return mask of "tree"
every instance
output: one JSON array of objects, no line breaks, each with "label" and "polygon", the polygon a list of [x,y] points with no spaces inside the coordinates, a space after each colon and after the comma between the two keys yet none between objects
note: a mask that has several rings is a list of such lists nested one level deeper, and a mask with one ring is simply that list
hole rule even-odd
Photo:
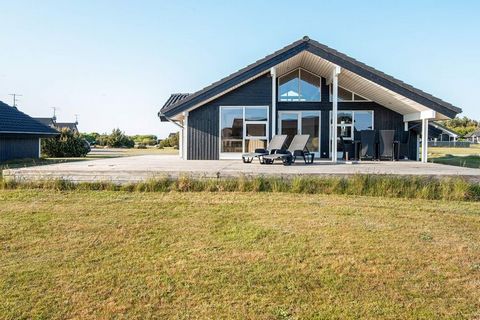
[{"label": "tree", "polygon": [[179,147],[179,134],[178,132],[174,135],[170,136],[167,138],[161,141],[159,145],[159,148],[172,147],[176,149],[180,148]]},{"label": "tree", "polygon": [[480,128],[480,122],[469,118],[465,116],[463,118],[457,117],[453,119],[444,121],[443,120],[442,124],[458,133],[462,136],[463,136]]},{"label": "tree", "polygon": [[100,134],[96,132],[92,132],[90,133],[83,133],[81,134],[83,138],[87,141],[92,145],[97,144],[97,140],[100,135]]},{"label": "tree", "polygon": [[136,135],[132,136],[133,141],[134,139],[135,144],[139,145],[141,144],[146,145],[153,146],[157,144],[157,136],[153,135]]},{"label": "tree", "polygon": [[82,157],[86,156],[91,149],[89,144],[79,133],[73,132],[66,128],[65,128],[60,131],[60,135],[56,137],[42,140],[42,154],[43,154],[49,157]]},{"label": "tree", "polygon": [[112,131],[112,132],[107,138],[106,144],[108,147],[119,148],[133,148],[135,144],[135,143],[132,138],[131,138],[126,135],[118,128],[117,128]]}]

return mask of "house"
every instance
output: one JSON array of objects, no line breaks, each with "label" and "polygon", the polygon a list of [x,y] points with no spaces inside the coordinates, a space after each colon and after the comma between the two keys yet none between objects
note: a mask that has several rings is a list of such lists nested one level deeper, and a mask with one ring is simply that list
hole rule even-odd
[{"label": "house", "polygon": [[396,139],[407,146],[401,150],[403,157],[418,160],[420,149],[422,153],[421,160],[427,162],[427,148],[420,148],[418,137],[422,137],[423,145],[427,145],[429,122],[450,119],[460,113],[461,109],[309,38],[305,37],[192,94],[172,94],[158,113],[161,121],[168,121],[180,126],[180,156],[184,159],[240,159],[241,153],[251,151],[260,146],[264,147],[275,133],[287,134],[290,138],[296,133],[310,134],[309,148],[319,158],[336,162],[339,149],[339,134],[346,140],[359,140],[359,131],[367,129],[380,130],[395,130]]},{"label": "house", "polygon": [[472,143],[480,143],[480,129],[479,129],[465,135],[464,138]]},{"label": "house", "polygon": [[33,118],[20,111],[16,107],[12,107],[0,101],[0,161],[4,161],[25,158],[39,158],[41,150],[40,145],[41,138],[46,138],[53,137],[59,134],[58,131],[37,121]]},{"label": "house", "polygon": [[453,130],[448,128],[437,122],[433,122],[429,124],[429,140],[436,141],[442,141],[440,142],[449,141],[457,141],[457,140],[460,136],[458,133]]},{"label": "house", "polygon": [[60,131],[63,129],[68,129],[72,131],[73,132],[78,133],[78,122],[72,122],[74,123],[66,122],[57,122],[56,120],[56,116],[49,118],[35,118],[35,119],[43,124],[56,129]]}]

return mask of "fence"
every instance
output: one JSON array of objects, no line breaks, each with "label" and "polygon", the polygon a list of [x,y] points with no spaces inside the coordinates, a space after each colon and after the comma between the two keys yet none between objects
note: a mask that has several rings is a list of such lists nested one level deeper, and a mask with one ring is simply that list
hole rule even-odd
[{"label": "fence", "polygon": [[438,147],[457,148],[470,148],[471,142],[465,141],[429,141],[428,144],[429,147]]}]

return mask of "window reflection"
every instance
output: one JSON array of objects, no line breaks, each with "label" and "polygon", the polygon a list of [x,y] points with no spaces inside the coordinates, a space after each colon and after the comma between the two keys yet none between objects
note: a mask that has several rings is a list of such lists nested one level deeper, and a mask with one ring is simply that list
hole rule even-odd
[{"label": "window reflection", "polygon": [[320,90],[321,78],[303,69],[297,69],[279,78],[279,101],[320,101]]}]

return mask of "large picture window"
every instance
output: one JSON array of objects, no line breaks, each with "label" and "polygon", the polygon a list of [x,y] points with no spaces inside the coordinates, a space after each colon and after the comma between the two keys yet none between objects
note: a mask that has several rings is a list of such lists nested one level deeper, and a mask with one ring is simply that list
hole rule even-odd
[{"label": "large picture window", "polygon": [[321,101],[321,95],[320,89],[321,85],[321,78],[303,69],[297,69],[283,76],[279,77],[278,82],[278,100],[283,102],[288,101],[298,102],[299,101]]},{"label": "large picture window", "polygon": [[259,148],[266,148],[268,139],[268,106],[241,106],[237,107],[223,106],[220,109],[220,149],[221,157],[225,158],[225,156],[231,155],[235,157],[242,153],[253,152]]},{"label": "large picture window", "polygon": [[[337,135],[338,139],[341,137],[346,140],[350,140],[359,139],[358,133],[356,137],[355,135],[357,132],[364,130],[373,130],[373,126],[374,116],[373,111],[369,110],[355,111],[347,111],[339,110],[337,113]],[[331,112],[330,117],[331,119]]]}]

